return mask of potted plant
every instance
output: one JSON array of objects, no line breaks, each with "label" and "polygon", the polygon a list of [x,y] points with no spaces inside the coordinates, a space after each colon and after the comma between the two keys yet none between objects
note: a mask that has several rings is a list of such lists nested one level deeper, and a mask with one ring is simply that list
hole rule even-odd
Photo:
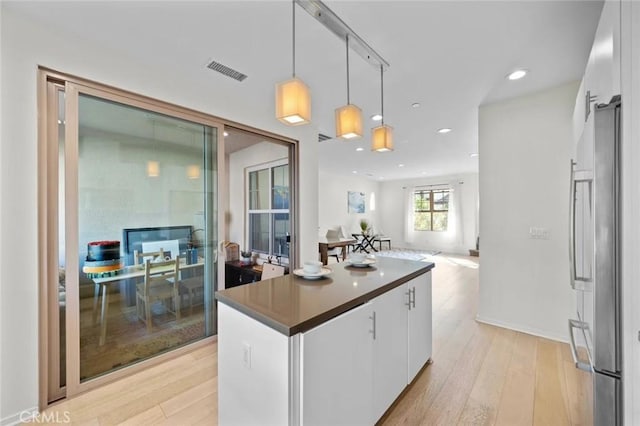
[{"label": "potted plant", "polygon": [[250,251],[242,251],[240,252],[241,256],[241,263],[247,265],[251,264],[252,262],[252,258],[251,260],[252,254]]},{"label": "potted plant", "polygon": [[363,235],[368,233],[369,227],[369,223],[367,219],[364,218],[359,220],[361,221],[359,222],[361,230]]}]

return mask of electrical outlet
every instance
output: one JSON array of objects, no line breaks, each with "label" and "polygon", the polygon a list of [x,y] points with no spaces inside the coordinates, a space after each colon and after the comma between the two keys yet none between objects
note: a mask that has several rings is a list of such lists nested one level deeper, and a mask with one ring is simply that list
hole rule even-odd
[{"label": "electrical outlet", "polygon": [[251,345],[245,342],[243,344],[243,362],[244,366],[248,369],[251,369]]}]

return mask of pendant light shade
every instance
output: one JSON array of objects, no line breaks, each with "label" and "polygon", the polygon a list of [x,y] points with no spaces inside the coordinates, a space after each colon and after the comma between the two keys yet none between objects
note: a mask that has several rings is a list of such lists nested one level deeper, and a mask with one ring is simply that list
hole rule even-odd
[{"label": "pendant light shade", "polygon": [[276,118],[282,122],[289,125],[299,125],[309,123],[311,118],[311,98],[308,86],[300,78],[294,77],[276,85]]},{"label": "pendant light shade", "polygon": [[348,104],[335,110],[336,130],[336,137],[340,137],[346,139],[361,137],[363,133],[362,126],[362,112],[360,108],[352,104]]},{"label": "pendant light shade", "polygon": [[391,126],[383,125],[376,127],[372,129],[372,151],[382,152],[393,151],[393,129]]},{"label": "pendant light shade", "polygon": [[350,139],[360,137],[363,135],[362,126],[362,112],[360,108],[350,103],[349,67],[349,36],[347,33],[346,38],[346,53],[347,75],[347,105],[346,105],[335,110],[336,136],[345,139]]},{"label": "pendant light shade", "polygon": [[382,118],[381,125],[372,129],[372,143],[371,147],[372,151],[383,152],[393,151],[393,127],[384,124],[384,97],[383,74],[383,68],[381,64],[380,68],[381,86],[381,112]]},{"label": "pendant light shade", "polygon": [[295,72],[295,0],[292,1],[292,78],[276,85],[276,118],[285,124],[290,125],[300,125],[309,123],[311,119],[311,98],[308,86],[300,79],[296,77]]}]

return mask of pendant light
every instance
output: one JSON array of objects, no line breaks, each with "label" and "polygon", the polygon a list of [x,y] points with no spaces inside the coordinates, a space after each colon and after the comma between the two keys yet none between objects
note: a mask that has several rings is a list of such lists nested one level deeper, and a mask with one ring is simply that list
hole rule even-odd
[{"label": "pendant light", "polygon": [[295,0],[292,0],[292,24],[293,67],[292,78],[276,85],[276,118],[285,124],[290,125],[300,125],[309,123],[311,116],[311,101],[309,88],[302,80],[296,77],[295,72]]},{"label": "pendant light", "polygon": [[382,118],[381,125],[372,129],[372,151],[382,152],[393,151],[393,128],[384,124],[384,106],[383,83],[383,66],[380,64],[381,86],[381,112]]},{"label": "pendant light", "polygon": [[346,36],[346,52],[347,74],[347,103],[346,105],[335,110],[336,136],[345,139],[349,139],[361,137],[363,133],[362,128],[362,112],[360,108],[350,103],[349,67],[349,33]]}]

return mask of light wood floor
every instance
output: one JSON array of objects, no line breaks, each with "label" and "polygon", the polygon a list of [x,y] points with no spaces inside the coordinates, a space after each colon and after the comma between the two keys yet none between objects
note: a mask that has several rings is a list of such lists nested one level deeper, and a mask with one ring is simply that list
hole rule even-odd
[{"label": "light wood floor", "polygon": [[[433,363],[425,369],[379,423],[386,425],[490,425],[592,425],[586,398],[591,391],[589,376],[574,369],[568,345],[553,341],[475,322],[478,293],[478,258],[439,256],[434,257],[437,265],[434,270],[433,287],[434,348]],[[47,412],[63,416],[66,410],[73,424],[100,425],[124,424],[135,425],[217,425],[217,345],[213,344],[176,359],[51,407]]]}]

